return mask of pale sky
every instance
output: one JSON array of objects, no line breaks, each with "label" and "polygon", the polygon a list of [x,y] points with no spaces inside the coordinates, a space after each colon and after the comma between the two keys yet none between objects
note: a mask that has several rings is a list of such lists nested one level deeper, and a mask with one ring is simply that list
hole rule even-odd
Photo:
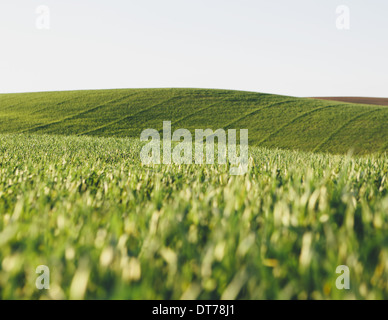
[{"label": "pale sky", "polygon": [[[146,0],[0,0],[0,93],[89,89],[183,87],[235,89],[298,96],[359,96],[388,97],[388,0]],[[336,8],[341,5],[350,7],[350,30],[338,30]],[[50,30],[38,29],[35,22],[39,17],[35,8],[45,4],[50,10]]]}]

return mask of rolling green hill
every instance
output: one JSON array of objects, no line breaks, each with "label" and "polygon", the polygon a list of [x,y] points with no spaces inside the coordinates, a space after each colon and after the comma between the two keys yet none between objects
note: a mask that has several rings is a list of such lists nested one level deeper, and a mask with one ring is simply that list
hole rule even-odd
[{"label": "rolling green hill", "polygon": [[357,154],[380,152],[388,150],[388,107],[319,100],[239,91],[200,89],[121,89],[117,90],[106,90],[5,94],[0,94],[0,133],[25,133],[133,137],[139,137],[141,132],[147,128],[161,129],[163,121],[171,120],[173,129],[186,128],[192,131],[200,128],[223,129],[249,129],[249,144],[254,145],[311,151],[319,151],[335,153],[346,153],[350,150]]},{"label": "rolling green hill", "polygon": [[[359,154],[387,151],[388,107],[234,91],[187,89],[133,89],[0,95],[0,299],[118,299],[122,300],[163,299],[283,299],[388,299],[388,285],[383,276],[388,273],[388,162],[386,153],[358,157],[266,148],[273,147],[345,153],[352,148]],[[221,128],[248,129],[251,144],[248,170],[244,175],[230,176],[229,164],[144,165],[139,156],[143,144],[139,139],[141,131],[147,128],[161,129],[164,120],[170,120],[174,129]],[[50,290],[38,290],[36,268],[43,265],[50,269]],[[349,290],[339,290],[337,267],[349,266],[351,286]]]}]

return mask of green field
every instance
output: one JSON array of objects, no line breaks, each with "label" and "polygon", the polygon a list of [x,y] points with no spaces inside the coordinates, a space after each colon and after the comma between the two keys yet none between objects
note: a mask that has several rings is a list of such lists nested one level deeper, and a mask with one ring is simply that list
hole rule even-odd
[{"label": "green field", "polygon": [[367,154],[388,151],[388,107],[347,103],[237,91],[193,89],[126,89],[124,90],[108,90],[11,94],[0,94],[0,133],[27,133],[127,137],[139,138],[142,131],[147,128],[161,129],[163,120],[172,122],[173,129],[186,128],[192,131],[196,129],[249,129],[249,145],[327,152],[339,154],[346,154],[350,151],[356,154]]},{"label": "green field", "polygon": [[[0,240],[0,299],[388,299],[388,134],[388,107],[360,105],[233,91],[182,89],[138,89],[0,95]],[[161,129],[165,120],[172,121],[173,129],[249,129],[250,156],[248,172],[241,176],[230,176],[229,165],[165,165],[143,166],[140,162],[140,132],[147,128]],[[50,267],[50,290],[38,290],[34,284],[38,276],[35,271],[40,264]],[[350,290],[336,289],[336,267],[344,264],[350,268]],[[358,155],[346,154],[351,150]]]},{"label": "green field", "polygon": [[[249,172],[244,176],[229,176],[226,166],[168,166],[142,167],[139,162],[140,143],[133,139],[13,135],[2,135],[0,139],[0,262],[0,297],[4,299],[15,298],[67,298],[170,299],[190,298],[263,299],[388,298],[388,241],[388,205],[387,182],[388,162],[386,157],[351,158],[298,152],[252,148]],[[51,289],[39,291],[35,287],[35,267],[46,264],[51,269]],[[351,271],[351,291],[337,290],[335,285],[337,265],[348,265]]]}]

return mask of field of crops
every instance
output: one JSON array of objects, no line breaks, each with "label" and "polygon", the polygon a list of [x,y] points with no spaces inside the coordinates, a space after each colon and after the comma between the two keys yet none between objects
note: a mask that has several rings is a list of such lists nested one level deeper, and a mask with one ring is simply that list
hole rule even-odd
[{"label": "field of crops", "polygon": [[249,129],[249,144],[270,148],[296,149],[304,151],[319,151],[337,154],[347,154],[351,149],[354,154],[366,154],[388,151],[388,106],[383,106],[346,103],[241,91],[200,89],[122,89],[118,90],[107,90],[5,94],[0,94],[0,133],[25,133],[138,138],[143,130],[149,128],[161,130],[163,121],[172,121],[173,130],[185,128],[194,133],[194,129]]},{"label": "field of crops", "polygon": [[[139,163],[140,141],[131,138],[30,135],[26,133],[0,135],[0,298],[85,299],[97,298],[136,299],[352,299],[388,298],[388,159],[386,154],[350,157],[251,147],[248,173],[243,176],[230,176],[226,165],[185,166],[167,165],[145,167]],[[50,267],[50,290],[37,290],[35,283],[37,276],[35,270],[40,264]],[[347,265],[350,270],[350,290],[338,290],[335,285],[338,265]]]}]

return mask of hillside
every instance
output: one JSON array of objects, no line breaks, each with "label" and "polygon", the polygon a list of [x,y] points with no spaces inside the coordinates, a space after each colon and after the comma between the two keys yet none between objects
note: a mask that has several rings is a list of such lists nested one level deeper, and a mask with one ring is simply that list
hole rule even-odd
[{"label": "hillside", "polygon": [[357,154],[364,154],[388,150],[388,107],[337,102],[239,91],[196,89],[121,89],[117,90],[106,90],[5,94],[0,94],[0,133],[26,133],[130,137],[139,137],[141,132],[147,128],[162,129],[162,121],[171,120],[173,129],[186,128],[192,131],[199,128],[249,129],[249,141],[251,145],[336,153],[346,153],[351,149]]}]

